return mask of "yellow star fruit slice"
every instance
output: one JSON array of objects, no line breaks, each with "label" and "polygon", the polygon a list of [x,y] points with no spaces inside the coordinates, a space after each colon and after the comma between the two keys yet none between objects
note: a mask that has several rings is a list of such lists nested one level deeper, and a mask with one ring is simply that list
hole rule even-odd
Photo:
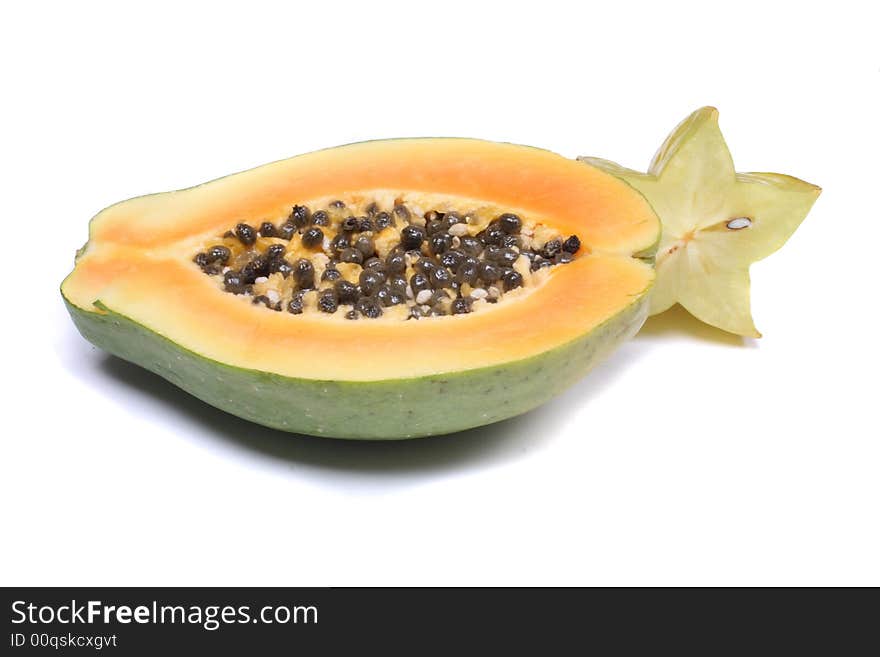
[{"label": "yellow star fruit slice", "polygon": [[647,173],[637,172],[600,158],[582,157],[578,159],[622,178],[644,195],[661,219],[663,230],[656,257],[657,279],[651,298],[650,314],[658,314],[678,303],[703,322],[732,333],[750,337],[760,337],[751,317],[749,266],[780,248],[802,222],[821,191],[819,187],[790,176],[774,173],[736,173],[731,156],[718,125],[718,110],[705,106],[691,114],[669,136],[655,155]]}]

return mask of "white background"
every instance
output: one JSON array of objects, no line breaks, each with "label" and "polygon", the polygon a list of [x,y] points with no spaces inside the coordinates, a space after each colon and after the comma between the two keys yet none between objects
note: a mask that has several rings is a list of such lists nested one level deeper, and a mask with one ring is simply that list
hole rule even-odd
[{"label": "white background", "polygon": [[[878,212],[876,203],[880,64],[869,3],[721,3],[556,3],[244,3],[233,9],[217,3],[6,3],[0,11],[2,195],[4,216],[3,424],[0,469],[0,584],[338,585],[343,584],[880,584],[877,302]],[[754,312],[763,340],[740,340],[704,327],[678,311],[653,319],[640,335],[570,391],[524,417],[463,434],[394,444],[351,443],[287,435],[248,424],[190,398],[162,380],[95,350],[76,333],[57,292],[94,212],[122,198],[183,187],[312,149],[380,137],[439,135],[471,136],[543,146],[569,156],[593,154],[643,169],[667,132],[690,111],[715,104],[739,170],[788,172],[825,188],[812,213],[783,250],[753,267]]]}]

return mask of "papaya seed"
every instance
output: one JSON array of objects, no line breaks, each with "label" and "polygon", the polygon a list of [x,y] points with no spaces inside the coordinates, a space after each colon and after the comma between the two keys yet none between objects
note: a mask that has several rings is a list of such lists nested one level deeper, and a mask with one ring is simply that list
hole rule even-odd
[{"label": "papaya seed", "polygon": [[[488,303],[502,302],[506,292],[535,283],[530,273],[571,262],[582,246],[578,235],[545,238],[543,246],[532,245],[536,227],[512,212],[501,213],[490,220],[475,213],[433,209],[414,215],[401,199],[395,199],[392,212],[383,211],[378,201],[369,200],[347,203],[341,198],[314,212],[305,204],[294,204],[288,217],[278,223],[268,220],[259,222],[257,229],[244,221],[223,234],[223,239],[236,238],[244,250],[227,241],[195,254],[192,260],[208,275],[223,274],[222,288],[229,293],[248,296],[251,304],[296,315],[313,310],[323,314],[335,314],[341,304],[351,307],[344,318],[379,318],[385,310],[400,305],[406,307],[402,320],[468,314]],[[751,224],[748,217],[734,217],[726,223],[729,230],[739,230]],[[317,288],[313,303],[305,304],[305,292]],[[529,262],[526,270],[517,265],[523,255]],[[260,292],[251,297],[253,286]]]}]

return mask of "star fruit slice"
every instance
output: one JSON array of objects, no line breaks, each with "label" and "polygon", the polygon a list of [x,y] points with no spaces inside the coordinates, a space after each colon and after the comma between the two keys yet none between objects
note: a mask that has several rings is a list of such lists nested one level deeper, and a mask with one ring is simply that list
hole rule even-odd
[{"label": "star fruit slice", "polygon": [[655,155],[647,173],[636,172],[604,159],[589,157],[577,158],[625,180],[644,195],[661,219],[663,230],[656,257],[657,279],[651,298],[650,314],[658,314],[678,303],[703,322],[732,333],[750,337],[760,337],[751,317],[749,266],[780,248],[802,222],[821,191],[819,187],[787,175],[775,173],[736,173],[732,159],[718,125],[718,110],[705,106],[691,114],[671,133]]}]

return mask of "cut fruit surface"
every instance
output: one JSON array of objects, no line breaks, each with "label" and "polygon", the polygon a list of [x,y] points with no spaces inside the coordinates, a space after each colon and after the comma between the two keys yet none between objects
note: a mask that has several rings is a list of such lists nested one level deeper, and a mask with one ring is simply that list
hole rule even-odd
[{"label": "cut fruit surface", "polygon": [[651,295],[650,314],[658,314],[678,303],[702,321],[732,333],[750,337],[760,337],[751,316],[749,266],[780,248],[804,219],[821,191],[819,187],[790,176],[774,173],[737,173],[727,146],[718,126],[718,111],[711,107],[704,107],[690,115],[671,133],[655,155],[647,173],[641,173],[600,158],[581,156],[580,161],[618,176],[643,193],[661,218],[663,233],[656,257],[657,282]]},{"label": "cut fruit surface", "polygon": [[448,432],[501,420],[537,406],[568,385],[641,325],[654,275],[650,255],[659,237],[659,220],[643,197],[614,176],[540,149],[467,139],[405,139],[354,144],[292,158],[184,190],[137,198],[109,207],[92,220],[89,240],[61,289],[73,319],[84,336],[106,350],[151,369],[209,403],[256,422],[291,431],[340,437],[397,438]]}]

